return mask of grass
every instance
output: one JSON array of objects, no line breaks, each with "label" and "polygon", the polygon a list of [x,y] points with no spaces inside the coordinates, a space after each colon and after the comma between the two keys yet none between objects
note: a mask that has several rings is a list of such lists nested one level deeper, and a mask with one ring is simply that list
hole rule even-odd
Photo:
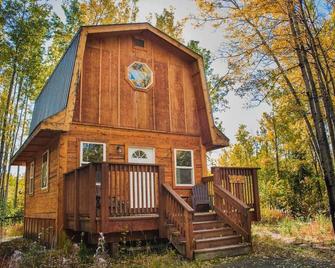
[{"label": "grass", "polygon": [[323,215],[318,215],[314,218],[305,220],[299,219],[294,219],[288,216],[281,217],[276,221],[268,220],[267,215],[263,217],[262,222],[254,225],[254,232],[262,234],[270,233],[279,235],[295,242],[305,243],[324,244],[330,244],[334,243],[334,234],[332,228],[331,222],[329,218]]},{"label": "grass", "polygon": [[2,230],[2,235],[8,237],[13,237],[22,236],[23,234],[23,223],[21,222],[19,223],[17,223],[10,225],[5,226]]},{"label": "grass", "polygon": [[18,239],[0,244],[0,267],[5,267],[9,265],[15,249],[21,251],[22,255],[20,263],[22,267],[121,267],[183,267],[246,267],[250,268],[255,267],[335,267],[335,246],[334,237],[331,231],[329,219],[323,216],[319,216],[312,220],[305,221],[283,217],[274,222],[268,221],[266,217],[264,222],[253,225],[253,251],[250,255],[229,258],[213,259],[209,261],[189,261],[185,259],[169,247],[159,252],[151,250],[139,253],[123,253],[119,258],[112,258],[106,251],[100,250],[97,255],[95,250],[87,248],[83,243],[76,245],[66,241],[63,248],[59,249],[48,250],[37,243],[23,239]]}]

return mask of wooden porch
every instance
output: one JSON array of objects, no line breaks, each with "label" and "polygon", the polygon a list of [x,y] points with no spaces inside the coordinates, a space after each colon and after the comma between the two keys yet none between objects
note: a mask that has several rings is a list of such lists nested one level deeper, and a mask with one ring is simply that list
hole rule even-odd
[{"label": "wooden porch", "polygon": [[189,258],[197,257],[234,255],[248,253],[251,247],[251,220],[260,220],[260,213],[258,192],[257,169],[253,168],[234,168],[216,167],[212,168],[212,176],[202,178],[202,183],[206,184],[212,205],[210,212],[199,214],[182,198],[164,180],[164,167],[157,165],[118,163],[108,163],[104,162],[86,165],[64,174],[64,229],[76,232],[84,232],[92,238],[100,232],[114,236],[114,242],[118,242],[118,233],[129,233],[131,239],[140,239],[139,233],[145,238],[144,232],[155,232],[161,238],[167,238],[176,248],[180,253]]}]

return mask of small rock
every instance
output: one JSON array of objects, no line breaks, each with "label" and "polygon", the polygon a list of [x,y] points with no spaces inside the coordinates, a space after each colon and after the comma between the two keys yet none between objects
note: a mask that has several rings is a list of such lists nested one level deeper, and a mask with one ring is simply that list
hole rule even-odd
[{"label": "small rock", "polygon": [[17,250],[15,250],[11,257],[9,265],[9,268],[17,268],[19,267],[22,260],[23,253],[21,251]]}]

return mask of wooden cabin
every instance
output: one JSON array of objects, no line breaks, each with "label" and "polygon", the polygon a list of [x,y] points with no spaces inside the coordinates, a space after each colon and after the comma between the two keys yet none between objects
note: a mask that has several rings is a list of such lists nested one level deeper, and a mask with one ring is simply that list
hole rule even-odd
[{"label": "wooden cabin", "polygon": [[[205,77],[202,57],[147,23],[125,24],[82,27],[75,36],[36,100],[28,138],[12,159],[12,165],[26,165],[24,228],[24,237],[40,240],[52,245],[60,241],[63,232],[70,234],[84,233],[88,242],[95,243],[99,232],[103,232],[108,242],[119,243],[120,235],[126,233],[129,240],[158,237],[170,240],[180,253],[189,258],[207,258],[248,253],[251,247],[251,220],[260,220],[257,178],[257,170],[253,168],[235,168],[213,167],[211,177],[206,162],[206,152],[227,146],[230,140],[214,125]],[[192,207],[191,197],[194,185],[204,184],[211,201],[209,211],[198,212],[201,208]]]}]

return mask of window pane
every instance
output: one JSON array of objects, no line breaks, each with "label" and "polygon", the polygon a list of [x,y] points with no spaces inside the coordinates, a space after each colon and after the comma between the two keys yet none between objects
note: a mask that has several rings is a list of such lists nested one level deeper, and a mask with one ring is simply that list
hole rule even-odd
[{"label": "window pane", "polygon": [[177,168],[176,172],[177,180],[177,184],[192,184],[192,169],[189,169]]},{"label": "window pane", "polygon": [[46,187],[47,185],[47,180],[48,174],[47,163],[45,162],[43,163],[42,164],[42,175],[41,184],[42,188]]},{"label": "window pane", "polygon": [[48,153],[44,153],[42,157],[42,161],[41,174],[41,187],[43,188],[47,187],[48,173],[48,159],[49,155]]},{"label": "window pane", "polygon": [[44,153],[42,157],[42,159],[43,163],[47,162],[48,154],[46,153]]},{"label": "window pane", "polygon": [[177,166],[183,166],[192,167],[192,160],[191,151],[184,151],[178,150],[176,153],[176,161]]},{"label": "window pane", "polygon": [[102,162],[103,160],[103,144],[97,144],[83,143],[83,154],[82,152],[83,157],[82,161],[85,162]]},{"label": "window pane", "polygon": [[33,178],[34,176],[34,163],[31,163],[30,166],[30,178]]}]

